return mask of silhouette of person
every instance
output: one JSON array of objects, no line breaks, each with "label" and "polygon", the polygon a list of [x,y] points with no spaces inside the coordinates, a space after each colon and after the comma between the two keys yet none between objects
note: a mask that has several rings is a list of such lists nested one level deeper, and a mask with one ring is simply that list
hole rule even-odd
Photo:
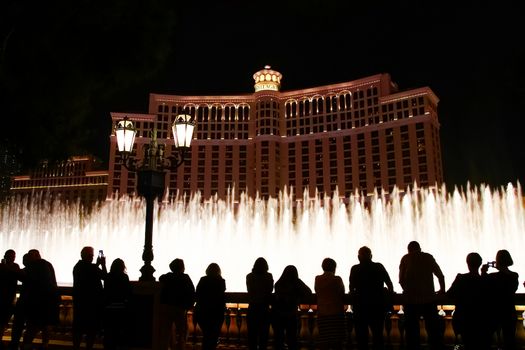
[{"label": "silhouette of person", "polygon": [[436,296],[433,279],[436,275],[439,283],[439,289],[438,293],[443,294],[445,291],[445,283],[444,276],[439,266],[432,255],[421,251],[421,247],[417,241],[413,241],[408,244],[408,254],[402,257],[399,268],[399,282],[403,290],[405,323],[407,345],[407,349],[420,349],[420,331],[419,320],[422,315],[425,321],[425,326],[428,336],[428,343],[431,349],[443,349],[443,333],[441,329],[439,316],[437,311]]},{"label": "silhouette of person", "polygon": [[221,276],[221,270],[218,264],[212,263],[206,268],[206,275],[200,278],[196,288],[196,294],[195,317],[198,324],[202,331],[203,336],[202,345],[202,350],[211,350],[216,349],[218,342],[221,328],[224,321],[224,312],[226,307],[225,298],[225,294],[226,286],[225,281]]},{"label": "silhouette of person", "polygon": [[[18,350],[23,331],[25,327],[26,320],[25,307],[24,303],[25,297],[24,285],[23,282],[20,288],[20,293],[15,305],[11,336],[11,340],[8,348],[14,350]],[[24,253],[22,261],[24,268],[20,270],[18,280],[22,282],[25,275],[26,270],[30,260],[30,256],[29,253]]]},{"label": "silhouette of person", "polygon": [[318,345],[320,349],[332,349],[337,350],[342,349],[346,333],[345,316],[345,301],[344,303],[345,290],[343,282],[340,276],[335,275],[336,267],[336,262],[330,258],[325,258],[322,263],[323,274],[316,276],[314,287],[317,297],[317,322],[319,334],[318,337]]},{"label": "silhouette of person", "polygon": [[490,328],[486,322],[480,321],[486,319],[486,313],[480,305],[486,304],[488,296],[486,283],[480,275],[479,268],[482,263],[482,257],[477,253],[473,252],[468,254],[466,260],[469,272],[464,274],[458,274],[446,294],[455,302],[455,310],[453,314],[453,321],[454,331],[458,334],[460,334],[465,350],[486,350],[490,349],[491,337]]},{"label": "silhouette of person", "polygon": [[488,264],[484,264],[481,269],[482,276],[486,281],[488,286],[493,324],[493,330],[502,332],[503,337],[503,349],[508,350],[516,349],[516,322],[517,318],[514,298],[519,282],[517,273],[509,270],[509,266],[513,266],[513,260],[510,254],[507,250],[499,250],[496,255],[495,266],[498,272],[487,274],[489,268]]},{"label": "silhouette of person", "polygon": [[118,257],[111,264],[110,270],[105,279],[104,284],[105,309],[104,320],[104,349],[120,349],[126,346],[126,336],[128,313],[127,307],[129,299],[131,295],[131,286],[124,261]]},{"label": "silhouette of person", "polygon": [[1,341],[5,330],[14,312],[17,286],[20,272],[20,266],[15,262],[16,256],[16,252],[10,248],[5,253],[0,266],[0,349],[3,349],[3,342]]},{"label": "silhouette of person", "polygon": [[358,251],[358,256],[359,264],[352,266],[349,278],[349,291],[353,301],[353,313],[355,325],[357,343],[360,350],[368,349],[368,341],[369,327],[372,334],[374,349],[384,349],[383,329],[388,305],[385,299],[385,284],[388,293],[393,293],[393,285],[387,271],[381,263],[372,262],[372,253],[369,247],[363,246]]},{"label": "silhouette of person", "polygon": [[[171,272],[162,275],[159,279],[161,286],[160,300],[163,305],[161,318],[166,321],[162,323],[161,328],[160,343],[163,350],[170,348],[180,350],[185,349],[187,334],[187,311],[193,307],[195,300],[195,288],[190,276],[184,273],[185,269],[184,263],[182,259],[174,259],[169,265]],[[175,339],[172,335],[172,329],[173,323],[175,326]]]},{"label": "silhouette of person", "polygon": [[249,304],[247,312],[248,340],[248,348],[251,350],[261,350],[267,348],[270,323],[270,307],[274,282],[272,274],[268,272],[269,269],[267,261],[262,257],[258,257],[255,261],[251,272],[246,277],[246,281],[248,296],[248,300]]},{"label": "silhouette of person", "polygon": [[295,350],[299,349],[297,336],[298,328],[298,307],[301,301],[311,296],[313,291],[299,278],[297,268],[291,264],[285,267],[281,276],[275,284],[274,288],[275,290],[272,308],[274,336],[274,348],[280,350],[285,349],[285,339],[289,350]]},{"label": "silhouette of person", "polygon": [[30,349],[36,335],[40,330],[42,333],[42,348],[47,348],[49,341],[49,337],[50,327],[58,323],[60,297],[58,290],[54,268],[51,263],[42,258],[38,250],[32,249],[28,252],[29,258],[23,279],[25,298],[24,302],[26,322],[26,329],[23,342],[25,349]]},{"label": "silhouette of person", "polygon": [[79,349],[82,338],[85,334],[86,344],[86,349],[92,349],[95,341],[96,334],[100,330],[103,317],[104,301],[104,293],[102,281],[104,280],[107,274],[106,261],[104,256],[97,257],[96,263],[93,265],[94,253],[94,247],[87,246],[82,248],[81,253],[81,258],[75,265],[73,271],[73,349]]}]

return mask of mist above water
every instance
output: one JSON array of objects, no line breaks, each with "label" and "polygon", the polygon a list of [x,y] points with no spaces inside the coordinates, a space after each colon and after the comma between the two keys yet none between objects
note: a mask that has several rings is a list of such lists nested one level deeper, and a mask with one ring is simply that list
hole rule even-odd
[{"label": "mist above water", "polygon": [[[203,201],[199,194],[192,197],[182,197],[156,205],[153,240],[155,278],[169,271],[168,265],[175,258],[183,258],[186,270],[196,285],[209,263],[216,262],[220,265],[229,292],[246,292],[245,275],[250,272],[256,257],[266,257],[275,281],[279,278],[285,266],[291,264],[298,268],[300,277],[313,288],[314,277],[322,272],[321,263],[325,257],[333,257],[338,264],[336,274],[342,276],[347,291],[350,267],[357,263],[357,250],[365,244],[372,249],[373,260],[382,263],[387,269],[397,292],[402,292],[397,280],[399,262],[411,240],[419,241],[423,250],[433,254],[445,274],[447,289],[457,274],[467,272],[465,260],[467,254],[474,251],[480,253],[485,262],[494,260],[497,250],[508,249],[516,262],[510,269],[519,272],[521,281],[525,276],[525,260],[521,250],[524,246],[525,214],[520,187],[509,184],[506,188],[495,189],[485,186],[447,192],[444,187],[437,189],[418,189],[402,193],[396,190],[388,197],[378,194],[366,197],[356,195],[343,200],[336,195],[332,198],[304,198],[296,203],[284,192],[276,199],[260,200],[241,195],[239,201],[214,199]],[[17,261],[21,266],[22,254],[33,248],[39,249],[43,257],[54,265],[59,285],[72,285],[72,268],[79,259],[81,247],[88,245],[105,251],[109,266],[116,257],[125,261],[130,279],[137,280],[143,263],[141,257],[144,243],[145,205],[143,200],[126,198],[106,201],[87,215],[78,203],[63,204],[58,201],[39,198],[30,202],[25,199],[13,199],[0,209],[0,253],[12,247],[17,253]]]}]

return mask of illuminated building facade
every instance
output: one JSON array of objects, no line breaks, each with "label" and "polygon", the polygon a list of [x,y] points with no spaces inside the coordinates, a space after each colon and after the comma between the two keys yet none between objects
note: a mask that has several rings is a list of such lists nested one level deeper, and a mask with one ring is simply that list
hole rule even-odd
[{"label": "illuminated building facade", "polygon": [[10,193],[11,181],[12,177],[20,173],[21,169],[21,163],[20,161],[21,151],[12,146],[8,141],[3,141],[5,142],[0,142],[0,203],[8,197]]},{"label": "illuminated building facade", "polygon": [[43,161],[28,175],[13,176],[10,191],[12,195],[29,195],[39,192],[48,193],[54,198],[59,198],[64,201],[78,201],[87,206],[106,200],[108,180],[108,170],[99,170],[100,164],[93,156],[74,156],[65,161],[51,162],[47,161]]},{"label": "illuminated building facade", "polygon": [[[439,99],[428,86],[401,92],[388,74],[380,74],[349,82],[291,91],[280,91],[282,75],[268,66],[253,75],[255,92],[243,95],[227,96],[186,96],[150,94],[149,114],[110,113],[114,125],[127,115],[138,128],[135,153],[140,157],[151,130],[157,127],[159,140],[165,143],[167,157],[172,152],[173,140],[169,139],[171,125],[176,115],[183,113],[192,115],[197,122],[191,149],[186,161],[175,173],[166,173],[166,184],[170,194],[181,193],[191,194],[199,190],[205,199],[215,195],[223,199],[231,188],[235,188],[235,193],[246,192],[251,196],[276,197],[282,189],[291,187],[296,198],[301,198],[305,189],[312,195],[316,193],[332,195],[337,187],[339,195],[347,197],[356,191],[367,195],[380,188],[388,192],[395,186],[403,189],[416,183],[424,188],[443,182],[437,106]],[[135,176],[124,168],[118,155],[115,136],[111,134],[108,195],[135,193]]]}]

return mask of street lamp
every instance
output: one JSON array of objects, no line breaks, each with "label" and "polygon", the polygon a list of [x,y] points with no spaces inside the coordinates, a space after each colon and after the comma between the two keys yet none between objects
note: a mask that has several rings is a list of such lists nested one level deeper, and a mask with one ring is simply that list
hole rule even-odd
[{"label": "street lamp", "polygon": [[137,173],[137,193],[145,198],[146,204],[145,243],[142,258],[144,265],[140,268],[141,274],[140,281],[155,281],[153,274],[155,270],[151,264],[154,257],[152,244],[154,199],[162,197],[165,187],[165,170],[174,171],[184,162],[185,153],[189,150],[195,125],[190,115],[182,114],[177,116],[172,126],[174,145],[176,151],[175,155],[166,158],[164,155],[165,145],[157,142],[157,132],[156,127],[152,132],[150,143],[144,146],[144,156],[141,164],[137,166],[132,152],[136,134],[136,130],[131,120],[126,117],[117,123],[115,129],[118,150],[121,155],[124,166],[130,171]]}]

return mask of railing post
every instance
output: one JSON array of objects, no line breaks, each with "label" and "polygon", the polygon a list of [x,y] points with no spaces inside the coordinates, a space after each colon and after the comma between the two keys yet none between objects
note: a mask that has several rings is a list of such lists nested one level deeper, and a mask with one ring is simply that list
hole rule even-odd
[{"label": "railing post", "polygon": [[386,339],[385,344],[387,345],[391,345],[391,341],[392,321],[392,312],[388,311],[385,316],[384,325],[386,335]]}]

